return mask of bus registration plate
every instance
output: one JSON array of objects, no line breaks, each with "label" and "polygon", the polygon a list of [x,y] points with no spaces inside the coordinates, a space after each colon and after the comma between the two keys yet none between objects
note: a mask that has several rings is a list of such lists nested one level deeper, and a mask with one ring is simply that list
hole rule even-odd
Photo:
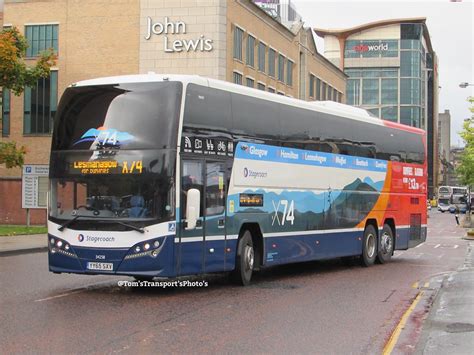
[{"label": "bus registration plate", "polygon": [[92,262],[91,262],[88,262],[87,265],[87,269],[92,270],[103,270],[112,271],[113,269],[113,263]]}]

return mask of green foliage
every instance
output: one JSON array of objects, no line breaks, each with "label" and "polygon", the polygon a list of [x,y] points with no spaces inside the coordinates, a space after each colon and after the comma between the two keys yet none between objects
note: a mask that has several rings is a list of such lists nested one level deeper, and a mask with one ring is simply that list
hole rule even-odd
[{"label": "green foliage", "polygon": [[9,28],[0,32],[0,87],[10,89],[15,95],[19,95],[23,92],[25,87],[31,86],[35,86],[38,79],[49,75],[51,66],[55,65],[56,57],[52,49],[42,52],[37,59],[35,65],[31,66],[27,66],[24,61],[28,45],[25,37],[20,34],[17,28]]},{"label": "green foliage", "polygon": [[470,110],[473,114],[470,119],[465,120],[463,127],[463,130],[460,134],[465,143],[465,147],[461,157],[461,162],[459,166],[456,171],[461,180],[462,184],[468,186],[474,186],[474,105],[474,97],[469,97],[468,100],[471,106]]},{"label": "green foliage", "polygon": [[22,146],[18,148],[15,142],[0,142],[0,164],[5,164],[7,168],[22,167],[24,163],[24,157],[26,153],[26,147]]},{"label": "green foliage", "polygon": [[[26,38],[20,34],[17,28],[9,28],[0,32],[0,88],[10,89],[15,95],[19,95],[24,91],[25,87],[32,87],[36,85],[38,79],[49,76],[51,66],[55,65],[56,57],[52,49],[41,53],[36,60],[34,66],[27,66],[24,60],[28,46]],[[5,164],[7,168],[20,167],[24,164],[24,157],[26,153],[26,148],[22,146],[18,148],[15,142],[0,142],[0,164]]]}]

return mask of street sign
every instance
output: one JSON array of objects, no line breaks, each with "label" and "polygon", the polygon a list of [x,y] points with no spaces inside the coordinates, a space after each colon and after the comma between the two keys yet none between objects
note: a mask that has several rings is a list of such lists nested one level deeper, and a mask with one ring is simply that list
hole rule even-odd
[{"label": "street sign", "polygon": [[22,208],[30,209],[31,208],[47,208],[48,174],[49,176],[49,165],[23,165],[22,184]]}]

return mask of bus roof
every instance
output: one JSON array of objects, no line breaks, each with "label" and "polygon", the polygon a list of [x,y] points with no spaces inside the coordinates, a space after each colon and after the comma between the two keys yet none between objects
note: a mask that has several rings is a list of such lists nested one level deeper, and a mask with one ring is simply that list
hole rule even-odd
[{"label": "bus roof", "polygon": [[275,102],[319,112],[340,116],[351,119],[384,126],[383,125],[402,130],[425,135],[425,131],[421,129],[383,120],[371,115],[367,110],[360,108],[331,101],[306,101],[272,93],[257,89],[220,80],[207,78],[201,76],[195,75],[158,74],[150,72],[146,74],[129,75],[105,77],[81,81],[71,85],[71,87],[136,83],[171,81],[179,81],[185,84],[191,83],[223,90]]}]

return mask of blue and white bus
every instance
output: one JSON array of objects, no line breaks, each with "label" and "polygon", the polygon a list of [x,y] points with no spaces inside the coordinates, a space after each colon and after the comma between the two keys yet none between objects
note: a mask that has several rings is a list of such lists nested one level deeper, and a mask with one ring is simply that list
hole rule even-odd
[{"label": "blue and white bus", "polygon": [[129,275],[141,279],[231,271],[234,280],[243,285],[249,284],[253,272],[263,267],[287,263],[358,255],[365,266],[389,261],[395,249],[406,249],[422,243],[426,237],[426,136],[424,131],[372,118],[366,111],[335,103],[301,101],[225,82],[198,77],[148,74],[88,80],[71,85],[62,96],[55,121],[50,162],[50,184],[48,222],[49,270],[56,273],[101,274]]}]

